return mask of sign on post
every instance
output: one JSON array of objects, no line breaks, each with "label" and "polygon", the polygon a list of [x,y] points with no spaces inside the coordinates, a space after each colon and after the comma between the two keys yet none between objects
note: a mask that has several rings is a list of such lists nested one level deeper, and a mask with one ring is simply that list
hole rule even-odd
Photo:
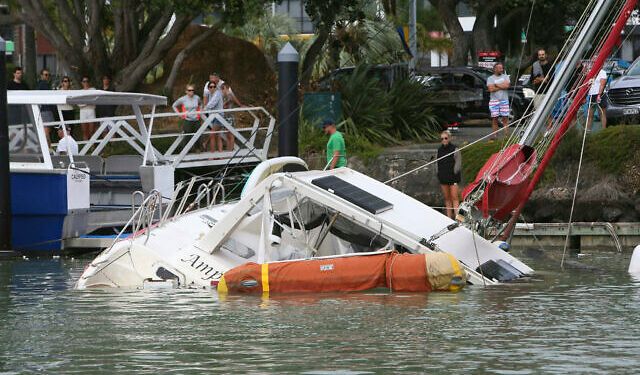
[{"label": "sign on post", "polygon": [[499,61],[501,57],[501,53],[498,51],[478,51],[478,65],[489,69],[493,69],[493,66]]}]

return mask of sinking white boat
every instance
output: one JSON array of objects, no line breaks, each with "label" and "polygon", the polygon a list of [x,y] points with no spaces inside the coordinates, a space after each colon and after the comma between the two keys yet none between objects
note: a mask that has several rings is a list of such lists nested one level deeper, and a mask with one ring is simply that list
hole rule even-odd
[{"label": "sinking white boat", "polygon": [[[570,40],[571,47],[563,50],[557,60],[564,60],[541,105],[532,116],[520,120],[503,149],[489,159],[472,184],[465,189],[460,221],[456,221],[383,183],[348,168],[326,171],[278,172],[307,169],[303,160],[292,157],[264,161],[253,171],[238,202],[216,203],[216,198],[204,208],[192,210],[211,189],[221,190],[210,184],[200,191],[194,201],[174,200],[155,225],[152,220],[162,198],[150,195],[131,221],[135,235],[119,241],[99,255],[87,268],[77,283],[77,288],[100,287],[202,287],[221,286],[226,289],[226,273],[250,262],[256,263],[262,271],[259,276],[244,280],[235,273],[234,285],[250,289],[262,284],[261,291],[269,291],[269,268],[276,262],[311,262],[315,259],[344,259],[348,257],[364,257],[393,251],[417,254],[447,253],[454,257],[453,270],[460,265],[464,270],[464,279],[473,284],[489,285],[521,278],[532,273],[532,269],[499,247],[501,242],[486,240],[480,233],[490,238],[509,231],[585,98],[590,82],[598,73],[613,47],[635,5],[635,1],[596,0],[588,5]],[[596,50],[589,49],[589,44],[596,36],[599,26],[611,31]],[[550,118],[563,89],[568,92],[562,117]],[[576,63],[584,57],[593,59],[593,65],[586,71],[576,69]],[[312,263],[321,266],[320,271],[332,271],[332,264]],[[615,20],[605,18],[609,13],[618,15]]]},{"label": "sinking white boat", "polygon": [[76,284],[78,288],[103,287],[142,287],[159,284],[175,286],[208,288],[216,284],[223,274],[233,268],[248,262],[262,264],[300,259],[325,259],[329,257],[362,256],[395,250],[414,253],[448,252],[460,261],[470,282],[474,284],[493,284],[519,278],[532,273],[532,269],[499,247],[437,211],[387,185],[348,168],[324,171],[277,172],[285,166],[295,165],[300,169],[306,169],[305,162],[292,156],[264,161],[252,173],[239,201],[215,204],[162,220],[154,226],[141,230],[135,235],[117,242],[90,263]]}]

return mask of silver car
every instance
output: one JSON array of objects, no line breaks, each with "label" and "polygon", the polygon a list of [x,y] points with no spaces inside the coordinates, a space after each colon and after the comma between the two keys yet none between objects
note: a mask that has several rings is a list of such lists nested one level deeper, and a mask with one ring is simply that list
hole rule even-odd
[{"label": "silver car", "polygon": [[631,65],[622,76],[611,82],[606,97],[607,103],[606,113],[609,124],[622,123],[638,123],[640,119],[640,58],[637,58]]}]

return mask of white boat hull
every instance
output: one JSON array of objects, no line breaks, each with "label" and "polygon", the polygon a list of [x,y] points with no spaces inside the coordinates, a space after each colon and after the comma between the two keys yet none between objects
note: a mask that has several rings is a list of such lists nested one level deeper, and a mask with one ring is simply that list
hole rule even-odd
[{"label": "white boat hull", "polygon": [[[264,263],[284,260],[303,259],[392,250],[396,249],[416,253],[444,251],[453,255],[463,264],[470,282],[476,284],[497,284],[498,280],[485,277],[475,270],[480,265],[490,261],[500,262],[520,275],[531,274],[533,270],[517,259],[499,248],[497,243],[490,242],[433,209],[388,186],[352,170],[342,168],[334,171],[316,171],[272,175],[260,183],[238,202],[217,205],[190,212],[163,222],[158,226],[117,243],[97,257],[88,267],[77,284],[77,288],[104,287],[142,287],[149,281],[177,280],[177,284],[183,287],[210,288],[227,270],[248,262]],[[392,208],[373,214],[354,203],[335,195],[333,190],[320,188],[315,181],[328,176],[336,176],[341,181],[362,189],[375,197],[382,197]]]}]

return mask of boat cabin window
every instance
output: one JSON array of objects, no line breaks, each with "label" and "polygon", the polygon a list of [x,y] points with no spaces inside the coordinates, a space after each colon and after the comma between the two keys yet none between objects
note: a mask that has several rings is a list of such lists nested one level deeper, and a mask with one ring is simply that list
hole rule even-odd
[{"label": "boat cabin window", "polygon": [[31,109],[29,105],[8,105],[9,132],[9,145],[10,161],[15,162],[23,162],[38,163],[42,162],[42,153],[36,126]]},{"label": "boat cabin window", "polygon": [[[281,227],[290,230],[302,230],[319,232],[321,237],[331,235],[348,244],[351,248],[351,252],[367,252],[379,250],[386,247],[390,241],[378,233],[356,223],[344,215],[339,213],[332,209],[324,206],[305,197],[300,202],[291,212],[287,211],[274,214],[274,218],[280,225],[273,226],[277,233]],[[314,246],[321,246],[324,240],[320,240]],[[292,220],[291,215],[292,213],[294,217]]]},{"label": "boat cabin window", "polygon": [[262,238],[263,210],[255,210],[247,215],[225,242],[221,244],[221,248],[248,260],[259,254],[261,241],[267,242],[266,257],[268,261],[287,260],[365,252],[373,252],[392,248],[394,243],[374,228],[369,228],[354,222],[346,213],[340,213],[329,207],[289,190],[290,194],[287,199],[277,194],[273,194],[270,216],[272,224],[267,238]]}]

